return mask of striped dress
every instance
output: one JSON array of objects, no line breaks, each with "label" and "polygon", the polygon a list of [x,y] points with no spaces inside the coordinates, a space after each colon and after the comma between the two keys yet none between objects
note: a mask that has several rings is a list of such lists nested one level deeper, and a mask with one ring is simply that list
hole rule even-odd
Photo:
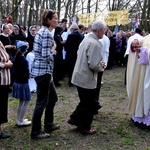
[{"label": "striped dress", "polygon": [[[7,119],[8,113],[8,89],[11,81],[10,74],[10,69],[8,69],[0,67],[0,124],[5,123],[8,121],[8,117]],[[9,56],[6,51],[5,48],[1,42],[0,43],[0,63],[1,65],[9,61]]]},{"label": "striped dress", "polygon": [[[11,80],[10,77],[10,69],[2,68],[0,68],[0,85],[10,85]],[[9,56],[6,51],[5,48],[1,42],[0,43],[0,63],[4,63],[8,61],[9,60]]]}]

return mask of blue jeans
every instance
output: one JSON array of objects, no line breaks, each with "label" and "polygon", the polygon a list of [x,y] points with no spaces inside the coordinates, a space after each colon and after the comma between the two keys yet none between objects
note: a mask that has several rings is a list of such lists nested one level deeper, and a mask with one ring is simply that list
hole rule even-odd
[{"label": "blue jeans", "polygon": [[32,126],[31,135],[34,136],[40,134],[41,130],[41,120],[44,110],[45,110],[44,124],[44,128],[48,129],[48,128],[52,127],[54,118],[54,116],[53,112],[55,104],[57,101],[58,100],[54,84],[55,83],[51,82],[51,76],[50,74],[46,74],[41,76],[35,77],[35,80],[37,84],[37,98],[35,107],[32,120]]}]

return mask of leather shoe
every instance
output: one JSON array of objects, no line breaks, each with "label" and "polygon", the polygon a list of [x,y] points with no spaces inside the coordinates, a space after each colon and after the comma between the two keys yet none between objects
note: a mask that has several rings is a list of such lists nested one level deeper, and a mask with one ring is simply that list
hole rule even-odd
[{"label": "leather shoe", "polygon": [[9,137],[11,136],[9,134],[5,132],[1,132],[0,135],[0,139],[10,138]]},{"label": "leather shoe", "polygon": [[84,135],[92,135],[97,133],[98,132],[94,129],[86,130],[82,130],[78,129],[79,132]]},{"label": "leather shoe", "polygon": [[78,126],[80,124],[78,123],[72,119],[70,118],[67,122],[68,124]]},{"label": "leather shoe", "polygon": [[44,131],[48,133],[53,131],[56,130],[60,129],[60,125],[56,124],[53,124],[53,126],[47,129],[44,129]]}]

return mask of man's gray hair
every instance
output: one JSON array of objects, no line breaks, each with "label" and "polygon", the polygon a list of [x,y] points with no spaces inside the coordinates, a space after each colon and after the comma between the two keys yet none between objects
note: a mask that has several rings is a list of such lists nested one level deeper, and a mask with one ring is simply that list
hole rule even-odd
[{"label": "man's gray hair", "polygon": [[100,29],[105,29],[106,28],[106,24],[105,21],[101,20],[99,21],[97,21],[93,22],[92,27],[92,31],[94,31],[94,32],[99,30]]}]

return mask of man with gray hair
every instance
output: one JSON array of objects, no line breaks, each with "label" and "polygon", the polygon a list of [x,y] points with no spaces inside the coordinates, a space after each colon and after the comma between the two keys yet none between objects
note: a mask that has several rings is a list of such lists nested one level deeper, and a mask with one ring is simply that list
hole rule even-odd
[{"label": "man with gray hair", "polygon": [[67,71],[69,78],[68,85],[71,86],[72,86],[71,81],[71,79],[73,71],[77,57],[77,52],[79,45],[83,39],[84,37],[79,31],[78,32],[79,28],[77,24],[72,24],[70,27],[71,34],[69,34],[65,43],[64,46],[66,53],[66,63]]},{"label": "man with gray hair", "polygon": [[69,124],[77,126],[77,130],[82,134],[95,134],[97,130],[91,129],[91,125],[93,120],[93,116],[95,112],[95,111],[99,109],[97,103],[97,96],[95,95],[97,86],[98,72],[102,72],[104,70],[105,64],[102,60],[102,46],[100,42],[99,41],[103,36],[105,32],[105,29],[106,25],[104,21],[97,21],[92,24],[92,33],[87,36],[83,40],[80,44],[78,51],[78,54],[72,77],[72,82],[75,86],[76,85],[80,101],[74,112],[70,115],[70,119],[68,121]]}]

